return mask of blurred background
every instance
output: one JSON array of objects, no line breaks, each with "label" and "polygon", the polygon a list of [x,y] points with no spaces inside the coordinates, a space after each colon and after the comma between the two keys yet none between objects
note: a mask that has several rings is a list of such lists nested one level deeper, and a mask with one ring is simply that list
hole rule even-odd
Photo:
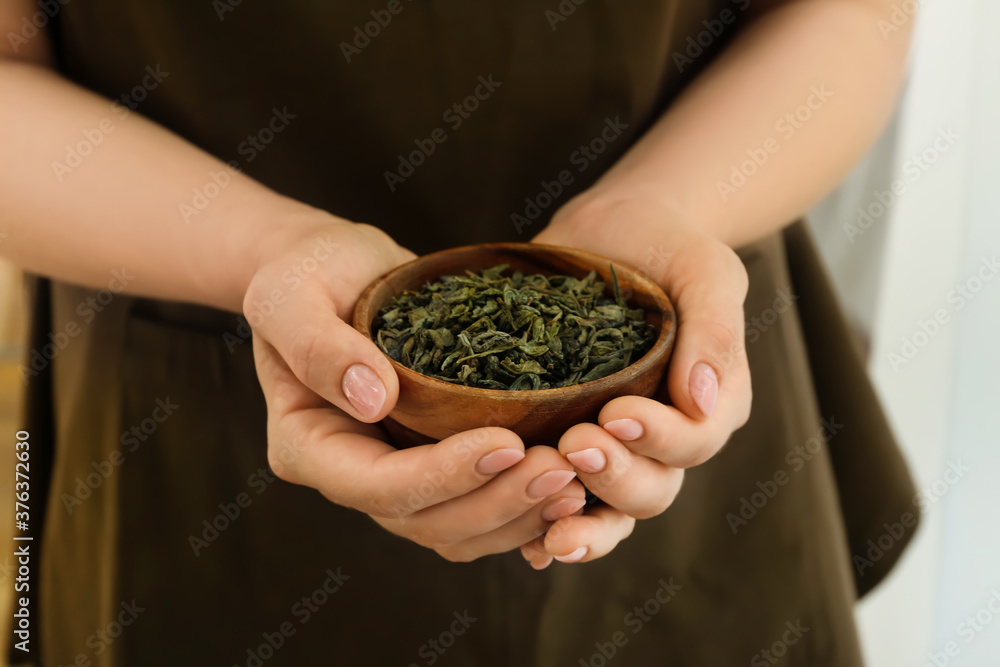
[{"label": "blurred background", "polygon": [[[810,212],[809,221],[858,333],[869,351],[869,368],[920,489],[916,503],[923,508],[923,521],[915,540],[892,575],[858,606],[858,621],[869,665],[878,667],[900,665],[978,667],[1000,665],[1000,480],[993,479],[1000,471],[1000,225],[1000,4],[996,0],[921,0],[908,81],[895,118],[873,150],[837,191]],[[20,276],[10,267],[0,263],[0,434],[17,431],[21,383],[16,372],[23,352],[23,310]],[[0,535],[11,532],[11,479],[0,476]],[[0,613],[7,613],[12,569],[0,557]]]},{"label": "blurred background", "polygon": [[869,346],[869,369],[917,482],[924,517],[914,542],[892,575],[858,606],[858,622],[870,666],[892,665],[980,667],[1000,665],[1000,519],[1000,352],[1000,159],[1000,4],[993,0],[922,0],[907,83],[895,122],[843,186],[814,210],[809,219],[853,321]]}]

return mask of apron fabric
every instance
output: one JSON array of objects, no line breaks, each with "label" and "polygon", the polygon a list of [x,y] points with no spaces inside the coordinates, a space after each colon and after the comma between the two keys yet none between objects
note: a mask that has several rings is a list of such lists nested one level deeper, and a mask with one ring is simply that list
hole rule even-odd
[{"label": "apron fabric", "polygon": [[[238,315],[200,307],[115,295],[88,319],[80,305],[100,293],[68,284],[35,280],[32,350],[74,321],[82,331],[28,383],[28,420],[50,488],[40,544],[39,665],[72,664],[81,654],[97,665],[519,665],[695,665],[764,664],[848,666],[862,664],[851,606],[888,572],[913,533],[910,528],[876,559],[864,554],[912,505],[913,487],[804,227],[798,224],[739,251],[750,276],[747,347],[754,387],[753,414],[716,458],[689,472],[676,503],[662,516],[638,522],[634,534],[603,560],[534,572],[516,552],[456,565],[383,530],[361,513],[335,506],[310,489],[277,481],[267,468],[264,401]],[[628,4],[552,2],[251,3],[83,0],[63,6],[52,33],[65,76],[112,98],[132,89],[150,67],[167,73],[137,110],[276,190],[347,218],[379,226],[417,253],[476,242],[530,239],[559,205],[588,186],[619,157],[729,38],[735,27],[712,22],[739,15],[743,2],[656,0]],[[511,219],[567,168],[575,178],[535,220],[515,226]],[[437,128],[447,136],[411,172],[401,165]],[[285,125],[260,150],[246,140],[276,117]],[[591,160],[578,150],[607,130],[605,148]]]}]

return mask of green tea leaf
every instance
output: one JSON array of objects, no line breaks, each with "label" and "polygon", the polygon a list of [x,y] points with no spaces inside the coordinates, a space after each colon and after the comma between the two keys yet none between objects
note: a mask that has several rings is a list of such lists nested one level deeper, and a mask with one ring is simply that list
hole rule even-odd
[{"label": "green tea leaf", "polygon": [[373,338],[386,355],[409,368],[447,382],[489,389],[532,390],[569,386],[606,377],[638,359],[650,349],[656,336],[655,327],[646,322],[643,309],[629,308],[622,295],[615,268],[611,265],[611,295],[604,294],[608,286],[592,271],[584,277],[527,275],[501,264],[478,273],[468,272],[461,276],[444,276],[418,290],[406,290],[380,311],[373,324]]}]

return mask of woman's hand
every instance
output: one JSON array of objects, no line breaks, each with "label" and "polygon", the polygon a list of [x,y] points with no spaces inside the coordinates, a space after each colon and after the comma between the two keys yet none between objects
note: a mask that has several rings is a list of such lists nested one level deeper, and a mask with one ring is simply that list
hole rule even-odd
[{"label": "woman's hand", "polygon": [[364,512],[388,530],[434,550],[449,560],[466,561],[488,554],[513,550],[544,530],[550,522],[578,511],[584,505],[584,489],[574,478],[573,466],[552,447],[533,448],[527,452],[515,433],[501,428],[482,428],[458,434],[436,444],[396,451],[377,422],[389,413],[397,398],[398,382],[391,365],[375,344],[349,325],[354,304],[365,287],[382,274],[415,257],[376,228],[321,215],[314,224],[301,225],[266,244],[271,246],[251,281],[244,300],[244,312],[252,328],[255,363],[268,408],[268,460],[275,474],[284,480],[316,488],[332,502]]},{"label": "woman's hand", "polygon": [[661,514],[672,503],[682,484],[684,469],[702,464],[716,454],[735,430],[748,420],[751,401],[751,382],[745,351],[743,302],[747,292],[747,273],[734,251],[710,235],[677,219],[676,215],[657,202],[628,199],[606,201],[585,194],[568,203],[533,241],[588,250],[635,267],[663,288],[676,308],[680,323],[668,373],[657,400],[628,395],[614,399],[601,410],[598,424],[579,424],[569,429],[559,441],[559,449],[574,465],[583,484],[607,504],[555,522],[546,534],[522,546],[522,555],[537,568],[546,567],[554,557],[565,562],[587,561],[603,556],[631,533],[636,520]]}]

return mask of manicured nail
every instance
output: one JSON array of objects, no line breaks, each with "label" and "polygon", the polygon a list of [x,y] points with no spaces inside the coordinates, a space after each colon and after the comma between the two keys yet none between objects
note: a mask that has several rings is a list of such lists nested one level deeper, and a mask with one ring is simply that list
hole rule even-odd
[{"label": "manicured nail", "polygon": [[567,454],[566,457],[574,466],[587,473],[597,473],[604,469],[607,463],[606,457],[602,450],[598,448],[590,448]]},{"label": "manicured nail", "polygon": [[639,421],[632,419],[619,419],[605,423],[603,428],[619,440],[624,442],[633,441],[641,438],[644,433],[643,425]]},{"label": "manicured nail", "polygon": [[555,560],[565,563],[572,563],[577,562],[584,558],[588,551],[588,546],[584,546],[565,556],[556,556]]},{"label": "manicured nail", "polygon": [[711,416],[717,400],[719,387],[717,375],[711,367],[704,363],[698,363],[692,369],[690,378],[689,387],[693,399],[706,417]]},{"label": "manicured nail", "polygon": [[548,556],[543,559],[540,559],[531,561],[531,567],[536,570],[542,570],[546,568],[551,564],[553,560],[553,556]]},{"label": "manicured nail", "polygon": [[582,508],[586,503],[586,499],[562,498],[551,503],[544,508],[541,513],[541,518],[546,521],[555,521],[572,515]]},{"label": "manicured nail", "polygon": [[555,493],[564,488],[576,475],[575,471],[557,470],[544,473],[540,475],[530,482],[526,489],[527,495],[531,498],[537,499],[546,497]]},{"label": "manicured nail", "polygon": [[367,418],[374,418],[381,410],[384,404],[386,396],[385,388],[377,374],[370,368],[362,364],[354,364],[348,368],[344,375],[342,383],[342,390],[356,410]]},{"label": "manicured nail", "polygon": [[480,474],[487,475],[498,473],[509,468],[519,462],[525,457],[525,453],[521,450],[509,448],[503,448],[491,452],[483,456],[476,464],[476,469]]}]

